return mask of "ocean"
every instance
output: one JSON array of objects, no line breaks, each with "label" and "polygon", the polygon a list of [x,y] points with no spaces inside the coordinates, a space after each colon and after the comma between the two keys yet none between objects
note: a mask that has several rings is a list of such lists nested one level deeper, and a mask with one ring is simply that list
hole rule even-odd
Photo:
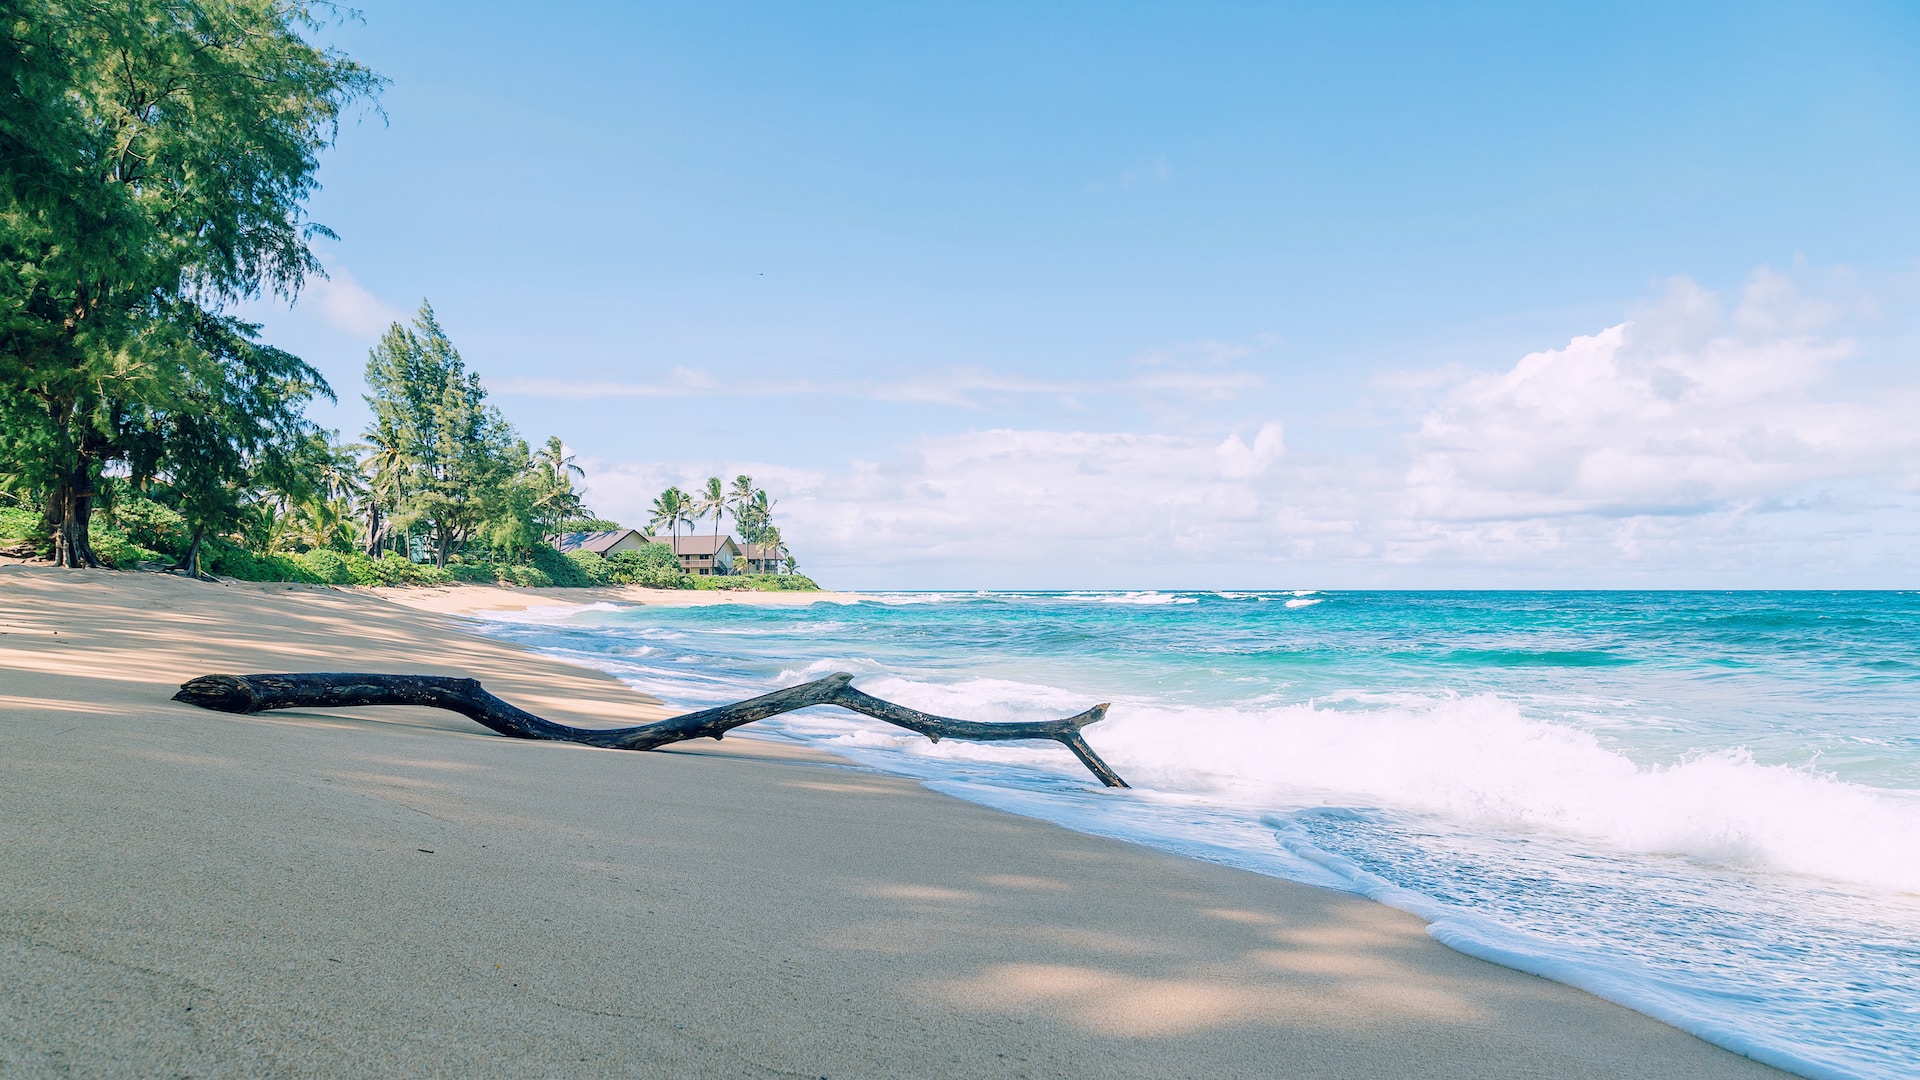
[{"label": "ocean", "polygon": [[787,715],[739,732],[803,742],[977,803],[1287,880],[1364,895],[1427,919],[1433,937],[1463,952],[1583,988],[1762,1061],[1814,1078],[1920,1076],[1920,594],[1897,592],[1297,592],[913,593],[790,608],[740,606],[553,609],[482,620],[485,631],[607,671],[679,708],[709,707],[844,669],[864,691],[932,713],[988,721],[1060,717],[1108,700],[1113,708],[1085,737],[1134,789],[1105,790],[1058,744],[937,743],[836,708]]}]

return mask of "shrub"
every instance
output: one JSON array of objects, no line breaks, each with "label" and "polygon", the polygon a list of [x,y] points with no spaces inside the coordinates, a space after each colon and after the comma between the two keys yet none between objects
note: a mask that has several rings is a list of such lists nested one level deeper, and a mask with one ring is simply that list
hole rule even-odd
[{"label": "shrub", "polygon": [[692,588],[694,578],[681,570],[679,561],[667,544],[649,544],[639,551],[619,552],[605,560],[609,568],[609,580],[616,584],[661,588]]},{"label": "shrub", "polygon": [[547,572],[534,566],[508,564],[500,567],[500,579],[509,584],[522,587],[549,587],[557,584]]},{"label": "shrub", "polygon": [[347,556],[339,552],[326,549],[315,549],[293,557],[313,579],[320,583],[335,585],[354,584],[355,576]]},{"label": "shrub", "polygon": [[443,585],[451,582],[454,578],[449,571],[429,564],[414,564],[405,557],[390,552],[375,560],[356,552],[345,557],[352,584],[360,585],[396,586],[401,585]]},{"label": "shrub", "polygon": [[305,566],[298,556],[276,554],[259,555],[223,540],[210,538],[203,543],[202,556],[203,568],[212,574],[250,581],[292,581],[319,584],[325,583]]},{"label": "shrub", "polygon": [[689,576],[690,585],[686,586],[699,589],[721,591],[819,591],[819,586],[809,578],[803,575],[754,574],[731,576]]},{"label": "shrub", "polygon": [[[533,548],[531,554],[531,569],[539,571],[547,580],[540,584],[567,587],[584,587],[594,583],[574,560],[552,548],[543,544]],[[514,584],[524,584],[519,580],[515,580]],[[521,566],[521,571],[530,568]]]},{"label": "shrub", "polygon": [[177,558],[185,549],[191,538],[189,529],[183,517],[172,509],[152,500],[133,494],[129,491],[116,500],[112,517],[116,527],[125,533],[129,541],[136,545]]},{"label": "shrub", "polygon": [[16,507],[0,507],[0,539],[28,539],[35,540],[42,539],[43,519],[39,513]]},{"label": "shrub", "polygon": [[453,581],[467,583],[481,583],[490,584],[496,581],[497,577],[495,567],[486,563],[450,563],[445,569]]},{"label": "shrub", "polygon": [[606,585],[612,580],[613,568],[608,560],[593,552],[582,551],[566,552],[566,558],[573,562],[592,585]]},{"label": "shrub", "polygon": [[132,542],[125,532],[106,526],[97,520],[89,524],[89,542],[97,558],[105,565],[121,569],[131,568],[140,562],[158,560],[164,558],[162,554]]}]

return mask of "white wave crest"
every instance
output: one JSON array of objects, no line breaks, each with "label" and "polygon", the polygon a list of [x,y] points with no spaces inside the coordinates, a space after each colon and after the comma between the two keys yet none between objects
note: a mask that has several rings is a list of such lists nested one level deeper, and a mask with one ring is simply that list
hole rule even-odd
[{"label": "white wave crest", "polygon": [[[1800,874],[1920,894],[1920,794],[1851,784],[1812,767],[1759,763],[1744,749],[1699,754],[1669,765],[1643,766],[1610,749],[1588,731],[1529,718],[1501,697],[1406,699],[1359,710],[1297,704],[1266,708],[1175,708],[1143,702],[1119,702],[1088,738],[1121,773],[1141,787],[1253,810],[1308,806],[1368,806],[1521,832],[1548,831],[1631,852],[1684,856],[1730,867]],[[861,684],[870,692],[929,712],[990,722],[1070,716],[1092,704],[1082,693],[1000,679],[931,683],[875,675]],[[1034,767],[1076,776],[1078,764],[1052,747],[944,741],[937,745],[853,719],[822,715],[794,734],[938,759]],[[782,675],[809,677],[851,667],[842,659]]]},{"label": "white wave crest", "polygon": [[1540,829],[1590,838],[1626,851],[1689,856],[1723,865],[1804,874],[1909,892],[1920,892],[1920,795],[1852,784],[1808,766],[1762,764],[1744,749],[1701,754],[1667,766],[1642,766],[1609,749],[1587,731],[1527,718],[1509,701],[1484,694],[1422,705],[1347,711],[1298,704],[1269,710],[1168,710],[1120,705],[1092,739],[1123,774],[1151,786],[1251,805],[1297,800],[1329,805],[1371,805],[1520,830]]}]

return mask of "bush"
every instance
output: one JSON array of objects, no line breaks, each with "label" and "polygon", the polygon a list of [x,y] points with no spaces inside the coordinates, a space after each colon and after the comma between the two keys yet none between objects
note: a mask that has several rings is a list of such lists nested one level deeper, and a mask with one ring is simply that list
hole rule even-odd
[{"label": "bush", "polygon": [[496,581],[497,575],[494,565],[483,563],[470,563],[460,562],[450,564],[444,569],[455,582],[490,584]]},{"label": "bush", "polygon": [[0,507],[0,539],[16,540],[21,539],[42,540],[43,518],[38,512],[14,507]]},{"label": "bush", "polygon": [[316,549],[292,557],[313,579],[320,583],[335,585],[346,585],[355,583],[355,575],[348,556],[336,551],[325,549]]},{"label": "bush", "polygon": [[640,551],[619,552],[605,560],[609,569],[608,581],[615,584],[660,588],[692,588],[694,578],[681,570],[679,561],[667,544],[648,544]]},{"label": "bush", "polygon": [[375,560],[361,553],[355,552],[343,556],[351,584],[368,586],[427,585],[442,585],[453,581],[453,574],[430,564],[414,564],[404,557],[390,552]]},{"label": "bush", "polygon": [[689,576],[689,587],[706,590],[729,591],[819,591],[819,586],[811,579],[803,575],[754,574],[730,576]]},{"label": "bush", "polygon": [[114,524],[133,544],[177,558],[185,549],[191,538],[191,532],[182,516],[169,507],[129,492],[117,498],[112,516]]},{"label": "bush", "polygon": [[96,557],[105,565],[120,569],[131,568],[143,561],[151,561],[166,558],[162,554],[132,542],[125,532],[105,526],[98,519],[90,523],[88,539]]},{"label": "bush", "polygon": [[[540,572],[547,580],[540,584],[566,587],[582,587],[592,585],[592,581],[575,561],[552,548],[543,544],[533,548],[530,556],[531,568]],[[522,580],[515,580],[514,584],[523,584]]]},{"label": "bush", "polygon": [[596,553],[583,551],[566,552],[566,557],[575,564],[592,585],[604,585],[611,582],[613,569],[609,561]]},{"label": "bush", "polygon": [[324,583],[295,556],[275,554],[259,555],[224,540],[209,538],[203,542],[201,557],[203,569],[212,574],[250,581],[291,581],[318,584]]},{"label": "bush", "polygon": [[[550,574],[536,566],[516,565],[509,564],[499,567],[500,580],[508,584],[523,587],[549,587],[559,584],[573,584],[569,582],[556,582]],[[580,572],[576,569],[572,572],[576,575]]]}]

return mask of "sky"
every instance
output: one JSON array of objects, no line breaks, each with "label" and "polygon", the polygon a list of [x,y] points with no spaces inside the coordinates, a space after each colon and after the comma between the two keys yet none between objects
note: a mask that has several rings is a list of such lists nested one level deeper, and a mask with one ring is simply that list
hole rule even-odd
[{"label": "sky", "polygon": [[800,568],[836,588],[1812,588],[1920,586],[1920,33],[1920,8],[1900,3],[1416,4],[514,5],[375,0],[322,36],[390,80],[376,107],[351,113],[322,164],[311,216],[339,234],[318,246],[328,271],[293,302],[257,300],[242,312],[327,374],[341,401],[314,416],[352,439],[365,427],[365,354],[387,325],[428,302],[495,402],[529,440],[560,435],[585,469],[589,506],[634,527],[663,487],[746,473],[767,489]]}]

